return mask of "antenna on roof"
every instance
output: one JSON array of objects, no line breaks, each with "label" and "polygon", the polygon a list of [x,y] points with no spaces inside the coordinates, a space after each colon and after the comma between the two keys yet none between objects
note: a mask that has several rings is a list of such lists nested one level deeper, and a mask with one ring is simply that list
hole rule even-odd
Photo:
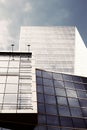
[{"label": "antenna on roof", "polygon": [[14,50],[14,44],[11,44],[12,48],[12,53]]},{"label": "antenna on roof", "polygon": [[28,45],[28,52],[30,52],[30,45],[28,43],[27,47]]}]

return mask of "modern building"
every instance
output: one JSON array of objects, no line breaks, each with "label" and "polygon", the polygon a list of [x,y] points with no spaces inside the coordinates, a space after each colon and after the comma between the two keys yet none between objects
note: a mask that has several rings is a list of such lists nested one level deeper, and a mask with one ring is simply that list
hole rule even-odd
[{"label": "modern building", "polygon": [[87,130],[87,83],[86,62],[84,59],[84,55],[86,55],[87,51],[85,46],[76,28],[74,27],[22,27],[20,39],[19,52],[0,52],[0,126],[0,130],[26,130],[30,129],[31,130]]},{"label": "modern building", "polygon": [[56,26],[23,26],[22,28],[21,26],[20,39],[19,46],[19,50],[23,52],[28,51],[28,49],[29,49],[27,45],[30,45],[30,49],[32,52],[35,59],[36,68],[43,69],[56,72],[62,72],[71,74],[75,74],[81,76],[87,76],[87,62],[85,59],[85,58],[87,55],[87,49],[76,27]]}]

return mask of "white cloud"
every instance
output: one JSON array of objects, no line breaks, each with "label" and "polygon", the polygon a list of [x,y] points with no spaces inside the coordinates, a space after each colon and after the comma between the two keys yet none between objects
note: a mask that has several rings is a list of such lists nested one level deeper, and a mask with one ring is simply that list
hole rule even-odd
[{"label": "white cloud", "polygon": [[23,8],[24,12],[26,12],[33,10],[32,9],[32,7],[30,3],[28,1],[26,4],[25,2],[24,10]]},{"label": "white cloud", "polygon": [[10,38],[11,40],[11,36],[10,36],[8,27],[11,21],[9,20],[1,20],[0,23],[0,48],[4,50],[6,50],[8,48],[9,44],[8,42]]}]

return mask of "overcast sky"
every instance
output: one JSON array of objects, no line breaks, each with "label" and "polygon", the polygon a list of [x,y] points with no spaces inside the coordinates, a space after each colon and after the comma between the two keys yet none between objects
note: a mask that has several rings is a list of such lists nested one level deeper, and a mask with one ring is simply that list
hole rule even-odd
[{"label": "overcast sky", "polygon": [[15,44],[15,48],[18,48],[18,43],[20,31],[20,27],[22,26],[39,25],[43,25],[41,26],[47,25],[51,26],[49,25],[63,26],[61,25],[68,26],[77,26],[78,29],[86,45],[87,45],[87,0],[0,0],[0,49],[2,50],[6,49],[10,49],[10,45],[13,43]]}]

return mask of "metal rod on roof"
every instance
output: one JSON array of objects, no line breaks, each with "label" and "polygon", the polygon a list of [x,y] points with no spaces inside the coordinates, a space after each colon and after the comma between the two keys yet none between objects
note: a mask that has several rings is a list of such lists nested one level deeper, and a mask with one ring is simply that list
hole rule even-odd
[{"label": "metal rod on roof", "polygon": [[12,53],[14,50],[14,44],[11,44],[12,48]]},{"label": "metal rod on roof", "polygon": [[27,47],[28,45],[28,52],[30,52],[30,45],[28,43]]}]

